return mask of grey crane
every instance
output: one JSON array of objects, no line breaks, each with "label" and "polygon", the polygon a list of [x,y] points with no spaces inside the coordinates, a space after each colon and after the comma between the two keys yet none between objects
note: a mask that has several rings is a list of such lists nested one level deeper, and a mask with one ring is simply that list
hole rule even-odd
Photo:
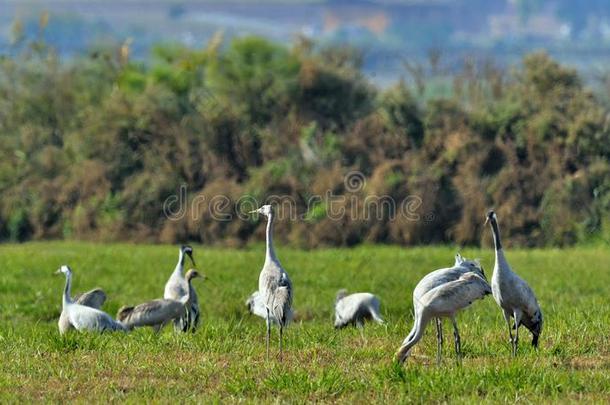
[{"label": "grey crane", "polygon": [[[543,316],[535,295],[529,285],[513,271],[505,257],[500,238],[496,212],[489,210],[486,216],[486,224],[489,222],[492,229],[495,249],[495,263],[492,278],[492,284],[493,297],[502,310],[508,326],[513,357],[517,354],[519,334],[519,327],[523,324],[532,334],[532,346],[537,347],[543,324]],[[511,327],[510,317],[514,317],[514,326]],[[512,329],[516,330],[513,338]]]},{"label": "grey crane", "polygon": [[411,332],[403,342],[396,354],[396,358],[400,363],[404,363],[409,354],[411,349],[421,338],[427,325],[432,318],[436,318],[447,317],[451,319],[454,327],[455,349],[459,360],[461,352],[461,341],[455,317],[457,312],[471,305],[474,301],[482,298],[486,295],[491,293],[491,288],[485,279],[475,272],[468,272],[459,277],[459,279],[447,282],[432,289],[422,296],[416,309],[416,314],[413,327]]},{"label": "grey crane", "polygon": [[267,217],[266,238],[266,252],[264,264],[259,276],[259,289],[266,312],[266,324],[267,328],[266,341],[266,346],[267,360],[269,357],[269,345],[271,330],[272,319],[275,318],[279,327],[279,352],[281,361],[283,352],[282,350],[283,330],[287,325],[292,316],[292,308],[291,310],[293,290],[292,284],[288,275],[282,266],[275,253],[272,240],[273,224],[275,217],[274,208],[270,205],[264,205],[258,209],[250,212],[262,214]]},{"label": "grey crane", "polygon": [[[186,307],[190,300],[190,289],[187,288],[187,294],[177,300],[171,299],[156,299],[134,306],[125,306],[119,309],[117,315],[117,319],[123,323],[129,330],[138,327],[151,326],[157,333],[168,323],[177,318],[183,316]],[[193,278],[201,277],[196,270],[191,269],[186,274],[185,279],[190,287]]]},{"label": "grey crane", "polygon": [[343,289],[337,292],[335,303],[335,318],[334,327],[337,329],[343,328],[349,325],[353,325],[359,328],[363,328],[365,320],[372,320],[380,324],[385,323],[380,314],[380,301],[376,296],[370,293],[359,293],[347,294],[347,290]]},{"label": "grey crane", "polygon": [[[200,319],[200,311],[198,297],[197,293],[192,284],[189,280],[188,277],[189,272],[196,272],[196,269],[189,269],[185,277],[189,283],[189,300],[187,303],[186,310],[188,318],[188,323],[191,331],[194,333],[199,325]],[[197,272],[198,276],[202,278],[203,280],[207,280],[207,277]]]},{"label": "grey crane", "polygon": [[[414,315],[416,318],[419,312],[418,309],[423,296],[430,290],[448,282],[457,280],[463,275],[469,272],[473,272],[486,280],[485,274],[483,268],[478,260],[470,260],[463,257],[458,252],[455,257],[455,262],[453,267],[439,269],[432,272],[423,277],[416,286],[413,292],[413,297]],[[437,364],[441,362],[443,340],[442,325],[442,321],[440,317],[436,317],[437,341]],[[454,334],[457,332],[454,329]]]},{"label": "grey crane", "polygon": [[[192,247],[187,245],[180,246],[178,262],[170,277],[166,283],[164,293],[164,299],[179,300],[188,294],[189,290],[189,285],[183,273],[184,267],[185,255],[189,257],[193,265],[195,266]],[[198,300],[196,294],[194,295],[196,303],[189,302],[185,308],[184,315],[174,320],[174,330],[185,332],[196,327],[192,320],[199,318],[199,313]]]},{"label": "grey crane", "polygon": [[[78,304],[86,306],[97,309],[101,309],[102,306],[106,300],[106,295],[103,290],[96,288],[89,291],[75,296],[72,300]],[[67,311],[62,311],[58,323],[59,332],[63,335],[65,333],[69,330],[73,329],[73,327],[70,323],[67,315]]]},{"label": "grey crane", "polygon": [[57,272],[59,274],[63,273],[66,278],[66,282],[62,298],[62,313],[68,320],[69,324],[79,331],[92,331],[101,332],[109,330],[112,331],[118,330],[125,331],[128,329],[121,323],[116,321],[108,314],[98,309],[76,303],[72,299],[70,295],[72,276],[72,272],[68,265],[62,265]]}]

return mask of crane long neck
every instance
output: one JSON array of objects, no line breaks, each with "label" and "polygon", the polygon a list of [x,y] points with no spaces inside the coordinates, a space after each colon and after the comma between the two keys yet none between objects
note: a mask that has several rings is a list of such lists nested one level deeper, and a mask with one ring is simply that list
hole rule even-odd
[{"label": "crane long neck", "polygon": [[501,243],[499,230],[497,222],[495,218],[490,219],[494,240],[495,250],[498,251],[502,249],[502,245]]},{"label": "crane long neck", "polygon": [[184,252],[181,248],[180,250],[178,262],[175,268],[174,273],[182,274],[184,267],[184,260],[185,262]]},{"label": "crane long neck", "polygon": [[72,303],[71,294],[71,273],[67,273],[66,276],[66,280],[62,301],[62,305],[65,306]]},{"label": "crane long neck", "polygon": [[273,244],[272,236],[273,232],[274,213],[272,212],[268,215],[268,220],[266,230],[266,260],[277,260],[274,249]]},{"label": "crane long neck", "polygon": [[428,316],[424,316],[420,315],[416,317],[413,328],[407,337],[403,342],[397,354],[399,358],[400,362],[404,362],[409,353],[411,349],[422,337],[426,327],[430,319]]}]

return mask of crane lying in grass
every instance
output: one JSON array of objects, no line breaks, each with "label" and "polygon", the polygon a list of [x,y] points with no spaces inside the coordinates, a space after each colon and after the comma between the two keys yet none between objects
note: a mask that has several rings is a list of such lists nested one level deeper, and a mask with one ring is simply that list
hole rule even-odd
[{"label": "crane lying in grass", "polygon": [[128,329],[121,323],[116,321],[108,314],[98,309],[76,303],[72,299],[70,295],[72,276],[72,272],[68,265],[62,265],[56,274],[63,273],[66,278],[66,282],[62,298],[62,313],[59,318],[65,317],[70,325],[79,331],[92,331],[99,332],[120,330],[125,331]]},{"label": "crane lying in grass", "polygon": [[365,320],[372,320],[380,324],[385,324],[380,314],[380,303],[378,298],[374,295],[370,293],[356,293],[348,295],[347,290],[343,289],[337,292],[335,303],[335,317],[334,328],[339,329],[351,325],[362,328]]},{"label": "crane lying in grass", "polygon": [[491,294],[491,288],[485,279],[474,272],[469,272],[462,275],[459,279],[445,283],[430,290],[422,296],[416,309],[416,314],[412,331],[403,342],[396,354],[397,359],[401,364],[405,361],[409,354],[411,349],[421,338],[428,323],[434,318],[438,318],[447,317],[451,319],[454,327],[455,348],[459,359],[461,351],[461,342],[455,317],[457,312],[469,306],[476,300],[484,298],[486,295]]},{"label": "crane lying in grass", "polygon": [[186,274],[185,278],[187,282],[187,294],[183,296],[178,300],[170,299],[155,299],[135,306],[127,307],[127,306],[120,308],[117,314],[117,319],[123,323],[129,330],[138,327],[151,326],[157,333],[168,323],[183,316],[186,307],[190,300],[190,288],[192,279],[200,277],[200,274],[195,270],[191,269]]},{"label": "crane lying in grass", "polygon": [[[102,306],[106,300],[106,295],[103,290],[97,288],[78,295],[71,300],[77,304],[97,309],[101,309]],[[69,320],[67,311],[62,311],[58,323],[59,331],[62,335],[73,328]]]}]

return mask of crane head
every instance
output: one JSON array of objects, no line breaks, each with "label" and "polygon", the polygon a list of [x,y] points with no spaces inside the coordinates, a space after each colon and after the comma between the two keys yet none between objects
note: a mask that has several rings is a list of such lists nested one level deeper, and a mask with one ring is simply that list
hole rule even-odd
[{"label": "crane head", "polygon": [[191,246],[187,245],[183,245],[182,247],[181,245],[181,252],[189,257],[193,265],[196,266],[193,255],[193,249]]},{"label": "crane head", "polygon": [[489,220],[492,220],[497,221],[497,217],[495,211],[492,209],[490,209],[487,213],[485,222],[485,226],[487,224]]},{"label": "crane head", "polygon": [[264,205],[257,209],[249,212],[250,213],[258,213],[268,217],[273,213],[273,209],[272,205],[266,204],[268,205]]},{"label": "crane head", "polygon": [[65,275],[71,274],[71,270],[69,266],[67,265],[63,265],[54,273],[57,274],[67,274]]},{"label": "crane head", "polygon": [[193,269],[191,269],[186,273],[185,277],[187,280],[188,281],[192,280],[194,278],[201,278],[205,280],[206,278],[206,276],[202,274],[200,274],[197,270]]}]

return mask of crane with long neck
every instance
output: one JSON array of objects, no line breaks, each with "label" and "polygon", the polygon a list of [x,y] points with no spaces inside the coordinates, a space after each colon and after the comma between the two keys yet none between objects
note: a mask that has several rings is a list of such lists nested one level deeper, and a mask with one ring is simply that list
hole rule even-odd
[{"label": "crane with long neck", "polygon": [[[98,309],[76,303],[71,299],[72,271],[67,265],[63,265],[57,272],[59,274],[64,273],[66,280],[62,296],[62,316],[67,319],[69,324],[79,331],[88,330],[102,332],[108,330],[126,330],[125,326],[119,322],[117,322],[108,314]],[[60,333],[64,333],[60,325]]]},{"label": "crane with long neck", "polygon": [[[533,291],[527,283],[512,270],[505,256],[500,236],[496,213],[491,209],[486,216],[486,223],[490,224],[493,235],[495,251],[495,262],[491,285],[494,299],[501,308],[508,327],[513,357],[517,354],[519,335],[519,328],[522,324],[533,334],[532,345],[537,348],[539,336],[542,330],[543,318],[541,310]],[[512,333],[511,316],[514,320],[515,337]]]},{"label": "crane with long neck", "polygon": [[[186,245],[180,246],[178,261],[173,272],[166,283],[164,293],[164,299],[169,299],[178,301],[188,294],[189,290],[189,285],[184,275],[184,268],[185,256],[188,256],[195,267],[195,262],[193,256],[193,247]],[[178,318],[174,320],[174,329],[177,331],[181,331],[186,332],[191,326],[191,319],[198,315],[198,308],[189,309],[192,305],[188,305],[184,312],[184,316]]]},{"label": "crane with long neck", "polygon": [[291,318],[292,290],[292,284],[286,272],[280,263],[276,255],[273,244],[273,226],[275,215],[272,205],[265,205],[257,210],[252,211],[263,215],[267,218],[266,235],[266,248],[265,261],[259,276],[259,289],[266,311],[266,346],[267,360],[269,357],[269,347],[272,319],[276,318],[279,328],[279,350],[281,359],[283,352],[283,330],[287,325]]}]

